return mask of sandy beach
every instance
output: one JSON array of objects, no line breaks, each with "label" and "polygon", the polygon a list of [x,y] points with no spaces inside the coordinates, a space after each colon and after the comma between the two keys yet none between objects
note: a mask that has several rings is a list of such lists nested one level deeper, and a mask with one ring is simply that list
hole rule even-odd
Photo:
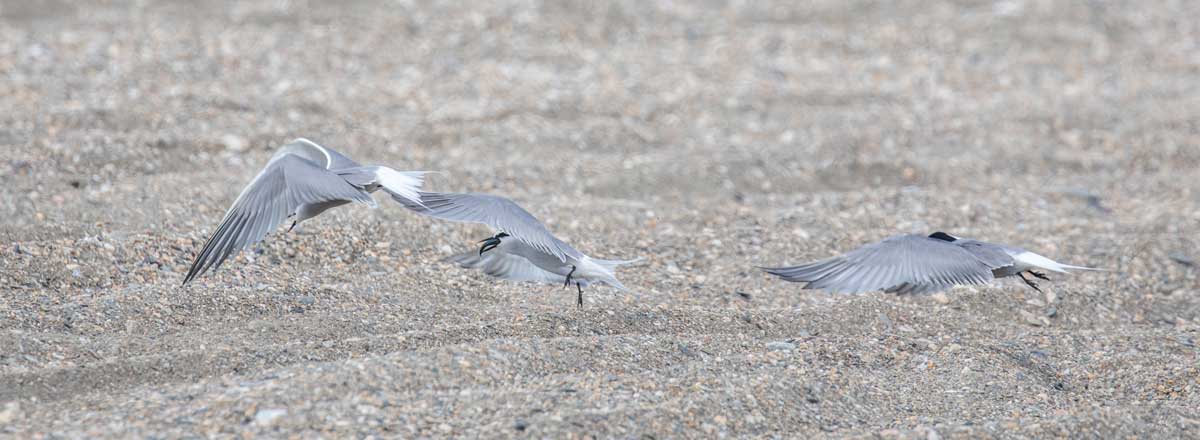
[{"label": "sandy beach", "polygon": [[[1200,436],[1200,9],[1192,2],[960,1],[843,2],[539,2],[283,1],[24,1],[0,0],[0,313],[0,437],[21,438],[655,438],[1183,438]],[[441,261],[493,234],[487,227],[421,218],[378,194],[379,208],[340,207],[286,234],[283,229],[186,287],[179,286],[193,258],[244,186],[284,142],[302,135],[366,163],[433,172],[428,190],[496,192],[518,201],[565,241],[595,258],[645,258],[617,273],[630,292],[592,287],[578,309],[573,288],[495,280]],[[1063,262],[1112,270],[1053,277],[1037,293],[1015,278],[918,297],[829,294],[772,278],[754,266],[794,264],[825,258],[895,234],[936,231],[1019,246]]]}]

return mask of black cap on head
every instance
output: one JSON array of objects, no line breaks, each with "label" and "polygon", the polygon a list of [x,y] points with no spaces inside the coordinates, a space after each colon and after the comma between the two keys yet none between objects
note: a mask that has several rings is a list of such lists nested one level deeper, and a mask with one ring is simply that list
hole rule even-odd
[{"label": "black cap on head", "polygon": [[943,232],[938,231],[930,235],[929,234],[929,238],[937,239],[949,242],[953,242],[957,240],[957,238]]}]

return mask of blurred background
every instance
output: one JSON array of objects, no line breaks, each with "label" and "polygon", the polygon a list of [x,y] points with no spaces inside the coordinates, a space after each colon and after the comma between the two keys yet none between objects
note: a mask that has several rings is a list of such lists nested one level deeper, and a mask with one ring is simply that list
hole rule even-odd
[{"label": "blurred background", "polygon": [[[1077,1],[503,1],[492,2],[320,1],[0,1],[0,161],[0,399],[13,433],[125,435],[252,430],[311,434],[325,422],[358,420],[358,392],[393,392],[410,407],[374,404],[382,424],[337,428],[333,434],[479,435],[487,427],[546,435],[875,434],[924,436],[927,428],[964,434],[1016,428],[1035,436],[1084,430],[1104,437],[1145,431],[1181,435],[1200,426],[1186,408],[1196,408],[1200,181],[1200,3]],[[493,281],[437,261],[491,234],[484,228],[431,222],[392,207],[343,209],[315,220],[299,233],[270,239],[187,290],[176,288],[192,257],[241,189],[282,143],[302,135],[363,162],[440,172],[428,189],[493,192],[513,197],[579,249],[599,258],[646,257],[646,262],[619,275],[635,292],[594,291],[582,313],[571,310],[574,296],[554,288]],[[927,298],[827,295],[765,277],[752,266],[808,262],[898,233],[939,231],[1024,247],[1063,262],[1114,269],[1045,283],[1046,295],[1008,281]],[[526,363],[482,354],[474,362],[495,364],[477,377],[448,367],[463,351],[500,344]],[[374,371],[430,371],[410,382],[336,382],[362,360]],[[650,391],[638,387],[672,377],[696,378],[700,391]],[[596,351],[601,343],[642,345],[646,358]],[[143,424],[86,425],[87,417],[121,419],[145,411]],[[563,383],[586,384],[552,399],[538,393]],[[761,353],[774,341],[794,347]]]}]

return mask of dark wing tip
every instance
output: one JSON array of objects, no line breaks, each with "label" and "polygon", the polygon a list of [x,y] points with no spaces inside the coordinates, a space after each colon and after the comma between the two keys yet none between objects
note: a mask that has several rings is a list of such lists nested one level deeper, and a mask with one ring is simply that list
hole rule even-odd
[{"label": "dark wing tip", "polygon": [[767,273],[781,278],[786,281],[794,282],[807,281],[805,280],[800,280],[793,277],[796,267],[775,267],[753,266]]},{"label": "dark wing tip", "polygon": [[231,215],[227,215],[196,256],[188,273],[185,277],[183,285],[202,275],[211,269],[217,269],[222,265],[226,258],[240,249],[234,242],[249,219],[249,217],[236,212]]},{"label": "dark wing tip", "polygon": [[207,256],[212,246],[212,243],[216,237],[216,233],[208,240],[203,248],[196,255],[181,285],[182,287],[201,275],[206,271],[205,262],[208,259]]},{"label": "dark wing tip", "polygon": [[758,266],[756,265],[752,267],[768,273],[775,274],[779,271],[789,269],[786,267],[776,267]]},{"label": "dark wing tip", "polygon": [[196,258],[186,275],[181,285],[182,286],[186,285],[207,272],[207,265],[202,262],[206,259],[206,255],[203,251],[197,255]]},{"label": "dark wing tip", "polygon": [[200,253],[198,253],[183,281],[181,286],[185,285],[197,278],[201,276],[208,271],[211,262],[207,261],[210,253],[207,245]]}]

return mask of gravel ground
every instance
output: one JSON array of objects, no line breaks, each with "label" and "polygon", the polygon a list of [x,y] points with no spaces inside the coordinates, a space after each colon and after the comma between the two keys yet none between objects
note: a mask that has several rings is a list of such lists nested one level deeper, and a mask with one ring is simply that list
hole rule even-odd
[{"label": "gravel ground", "polygon": [[[339,436],[600,437],[818,436],[839,437],[1200,437],[1200,249],[1200,9],[1195,2],[998,1],[798,2],[489,1],[466,8],[459,2],[88,2],[4,0],[0,7],[0,310],[0,435],[15,437]],[[503,193],[521,202],[575,247],[600,258],[646,258],[619,274],[633,292],[593,288],[577,310],[572,289],[489,280],[438,261],[490,234],[485,228],[431,221],[384,202],[379,209],[343,207],[268,241],[186,288],[178,287],[189,262],[233,199],[278,145],[297,136],[310,137],[368,163],[442,171],[429,188]],[[806,291],[758,272],[752,265],[805,262],[895,234],[936,230],[1021,246],[1066,262],[1115,270],[1054,279],[1039,294],[1013,279],[927,297],[845,296]]]}]

